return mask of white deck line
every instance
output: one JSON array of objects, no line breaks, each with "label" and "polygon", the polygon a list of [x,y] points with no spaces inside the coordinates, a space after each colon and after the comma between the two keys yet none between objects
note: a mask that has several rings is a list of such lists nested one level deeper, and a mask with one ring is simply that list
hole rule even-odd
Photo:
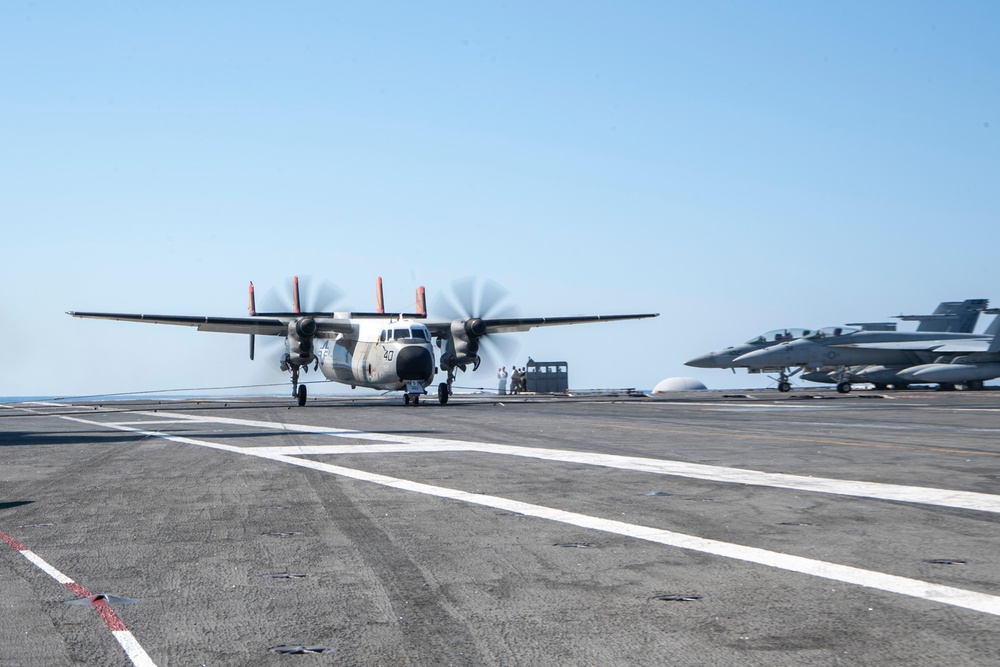
[{"label": "white deck line", "polygon": [[[62,419],[141,434],[146,436],[276,461],[397,489],[500,509],[524,515],[685,549],[706,553],[870,588],[1000,616],[1000,597],[968,590],[777,552],[586,515],[508,499],[420,483],[277,453],[267,453],[262,448],[240,447],[88,420],[61,415]],[[301,425],[271,425],[298,431]]]}]

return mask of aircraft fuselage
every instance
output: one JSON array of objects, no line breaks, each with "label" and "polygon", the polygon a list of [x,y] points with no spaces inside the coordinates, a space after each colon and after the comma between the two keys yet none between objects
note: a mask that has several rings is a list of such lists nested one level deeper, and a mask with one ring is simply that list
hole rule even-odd
[{"label": "aircraft fuselage", "polygon": [[405,390],[409,393],[421,393],[433,381],[436,370],[429,332],[420,322],[408,320],[391,320],[387,318],[362,321],[355,325],[353,334],[337,334],[317,342],[316,354],[320,369],[326,379],[355,387],[363,387],[386,391]]},{"label": "aircraft fuselage", "polygon": [[[778,344],[746,354],[734,360],[734,365],[752,367],[763,365],[800,366],[810,369],[870,365],[899,366],[904,367],[931,362],[935,355],[933,342],[958,341],[983,338],[969,334],[938,332],[884,332],[855,330],[842,334],[813,336]],[[930,342],[926,350],[919,349],[921,340]]]}]

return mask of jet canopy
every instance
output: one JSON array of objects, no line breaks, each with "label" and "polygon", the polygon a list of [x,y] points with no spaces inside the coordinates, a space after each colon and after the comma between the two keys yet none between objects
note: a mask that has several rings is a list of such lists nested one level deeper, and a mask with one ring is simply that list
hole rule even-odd
[{"label": "jet canopy", "polygon": [[837,337],[862,331],[861,329],[843,326],[834,326],[830,327],[824,327],[804,337],[813,340],[833,337]]},{"label": "jet canopy", "polygon": [[778,343],[804,337],[813,334],[813,330],[798,328],[787,328],[783,329],[777,329],[767,332],[747,341],[746,344],[756,345],[766,343]]}]

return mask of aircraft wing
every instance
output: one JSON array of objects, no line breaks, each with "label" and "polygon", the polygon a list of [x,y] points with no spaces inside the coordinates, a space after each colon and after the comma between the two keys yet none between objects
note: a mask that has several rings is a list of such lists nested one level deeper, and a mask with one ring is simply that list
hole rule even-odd
[{"label": "aircraft wing", "polygon": [[862,349],[890,350],[903,351],[928,351],[946,353],[958,353],[987,352],[990,345],[990,338],[977,339],[902,341],[871,343],[857,343],[832,345],[831,347]]},{"label": "aircraft wing", "polygon": [[[486,329],[486,335],[498,333],[523,332],[536,327],[557,326],[587,323],[616,321],[657,317],[658,313],[643,314],[609,315],[575,316],[553,317],[483,319]],[[434,336],[444,336],[449,334],[453,319],[445,320],[426,320],[422,322]]]},{"label": "aircraft wing", "polygon": [[[74,317],[196,327],[198,331],[283,336],[288,333],[288,320],[271,317],[232,317],[184,316],[112,313],[82,312],[69,311],[66,313]],[[350,333],[352,329],[351,323],[346,319],[316,317],[317,337],[324,337],[323,333]]]}]

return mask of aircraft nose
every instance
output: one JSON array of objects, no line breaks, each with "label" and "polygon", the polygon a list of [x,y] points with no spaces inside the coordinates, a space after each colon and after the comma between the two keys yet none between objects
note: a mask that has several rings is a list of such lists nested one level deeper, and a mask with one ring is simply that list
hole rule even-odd
[{"label": "aircraft nose", "polygon": [[429,349],[420,345],[408,345],[401,348],[396,357],[396,372],[400,380],[425,380],[433,374],[433,358]]},{"label": "aircraft nose", "polygon": [[684,364],[691,367],[704,368],[713,368],[717,367],[716,357],[715,353],[707,353],[696,357],[686,362]]}]

